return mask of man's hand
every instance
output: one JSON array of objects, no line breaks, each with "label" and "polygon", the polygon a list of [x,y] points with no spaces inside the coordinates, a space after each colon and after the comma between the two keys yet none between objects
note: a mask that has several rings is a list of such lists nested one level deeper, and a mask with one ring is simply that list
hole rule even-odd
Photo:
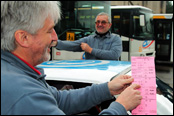
[{"label": "man's hand", "polygon": [[127,88],[120,94],[116,100],[116,102],[117,102],[123,105],[127,111],[131,110],[137,107],[141,102],[142,96],[141,97],[140,92],[139,90],[135,90],[141,87],[139,86],[141,85],[135,84],[133,84]]},{"label": "man's hand", "polygon": [[112,81],[108,82],[108,87],[110,91],[111,95],[115,95],[119,94],[133,82],[133,78],[131,76],[125,75],[121,75],[119,76],[114,78]]},{"label": "man's hand", "polygon": [[92,49],[87,43],[81,43],[81,47],[83,51],[84,50],[86,52],[90,53],[91,55]]}]

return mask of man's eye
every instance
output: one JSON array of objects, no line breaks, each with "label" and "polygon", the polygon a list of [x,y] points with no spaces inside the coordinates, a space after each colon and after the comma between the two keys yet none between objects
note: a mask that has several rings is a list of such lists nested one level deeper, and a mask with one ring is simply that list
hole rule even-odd
[{"label": "man's eye", "polygon": [[47,33],[52,33],[54,29],[55,28],[50,28],[50,30],[49,28]]},{"label": "man's eye", "polygon": [[46,33],[52,33],[52,30],[51,30]]}]

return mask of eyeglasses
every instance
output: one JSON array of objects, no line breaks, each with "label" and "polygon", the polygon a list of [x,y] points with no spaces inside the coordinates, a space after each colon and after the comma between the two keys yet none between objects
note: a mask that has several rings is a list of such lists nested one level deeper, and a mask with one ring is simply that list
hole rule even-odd
[{"label": "eyeglasses", "polygon": [[99,22],[101,21],[94,22],[96,23],[94,24],[99,25],[101,23],[102,25],[106,25],[104,24],[108,23],[110,22],[103,21]]}]

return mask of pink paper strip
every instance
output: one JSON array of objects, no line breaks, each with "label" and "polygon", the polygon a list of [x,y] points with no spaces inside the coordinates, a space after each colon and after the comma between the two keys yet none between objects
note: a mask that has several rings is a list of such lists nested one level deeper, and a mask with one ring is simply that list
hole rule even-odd
[{"label": "pink paper strip", "polygon": [[140,57],[131,57],[131,65],[132,77],[134,78],[134,82],[132,83],[136,83],[141,85],[141,88],[139,89],[143,98],[141,101],[141,104],[138,106],[133,110],[132,111],[132,115],[157,115],[156,95],[156,75],[155,70],[154,57],[144,57],[138,56]]}]

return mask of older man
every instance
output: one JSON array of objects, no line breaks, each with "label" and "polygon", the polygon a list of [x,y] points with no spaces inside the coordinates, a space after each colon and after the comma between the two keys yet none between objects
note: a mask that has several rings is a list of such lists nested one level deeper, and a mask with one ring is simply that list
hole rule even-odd
[{"label": "older man", "polygon": [[93,85],[88,87],[76,90],[69,90],[59,91],[54,87],[48,85],[45,80],[45,76],[43,69],[35,67],[39,64],[50,59],[50,47],[55,46],[58,39],[54,27],[60,17],[59,3],[50,1],[1,1],[1,115],[58,115],[73,114],[81,112],[87,110],[93,106],[98,104],[104,101],[112,98],[112,95],[120,94],[117,100],[112,103],[109,108],[101,112],[100,114],[126,114],[126,111],[134,108],[139,105],[142,98],[139,91],[135,89],[141,86],[134,84],[128,87],[133,81],[132,77],[124,75],[118,77],[109,82],[97,85]]},{"label": "older man", "polygon": [[72,41],[64,41],[58,40],[58,45],[55,47],[59,50],[78,51],[85,51],[85,59],[89,59],[104,60],[118,60],[121,55],[122,49],[122,42],[119,36],[115,34],[110,34],[112,33],[108,30],[110,29],[112,24],[111,21],[111,17],[106,13],[102,12],[97,15],[95,22],[95,26],[96,30],[94,34],[87,37],[81,38],[80,40]]}]

